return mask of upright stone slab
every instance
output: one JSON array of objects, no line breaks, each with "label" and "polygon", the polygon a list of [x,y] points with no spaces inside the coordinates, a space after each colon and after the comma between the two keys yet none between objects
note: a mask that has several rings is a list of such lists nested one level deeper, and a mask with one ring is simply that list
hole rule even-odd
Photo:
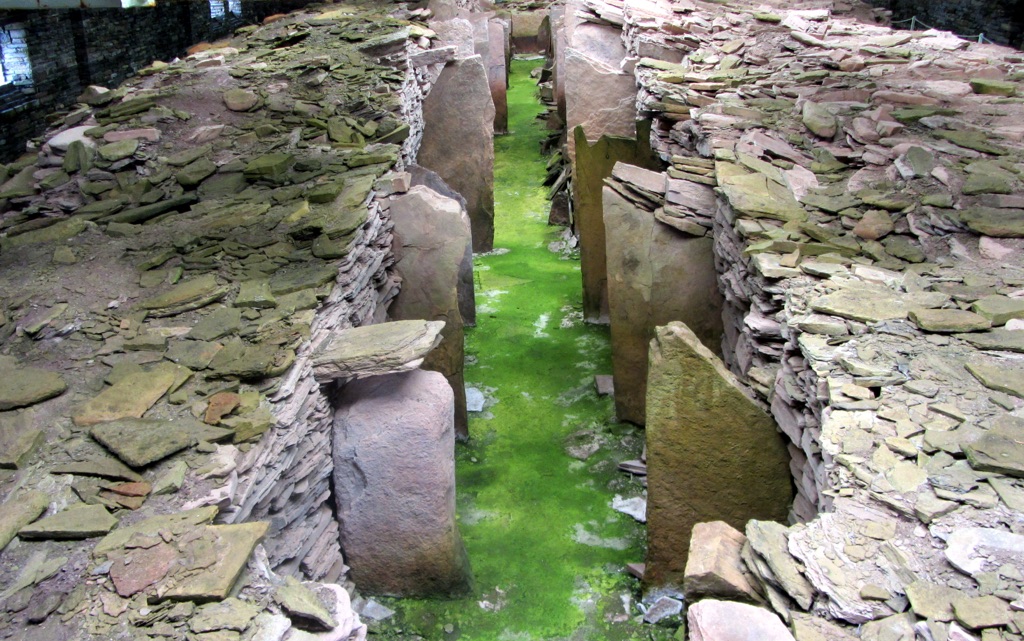
[{"label": "upright stone slab", "polygon": [[402,279],[402,288],[390,307],[390,315],[397,320],[423,319],[446,321],[441,343],[425,357],[422,368],[442,373],[451,385],[455,398],[455,430],[458,438],[465,439],[469,436],[464,377],[464,331],[459,307],[458,286],[461,271],[470,246],[470,229],[460,202],[437,193],[424,186],[413,186],[410,191],[392,201],[390,209],[394,230],[395,271]]},{"label": "upright stone slab", "polygon": [[658,328],[650,346],[650,368],[647,393],[648,536],[649,546],[644,580],[648,587],[682,585],[692,528],[699,522],[721,520],[742,531],[749,519],[785,521],[792,495],[787,450],[771,418],[747,396],[736,379],[684,323],[674,322]]},{"label": "upright stone slab", "polygon": [[440,373],[415,370],[408,372],[362,379],[347,384],[342,390],[334,424],[334,482],[342,547],[354,581],[367,594],[403,596],[446,596],[466,593],[471,583],[469,563],[455,520],[453,397],[451,388]]},{"label": "upright stone slab", "polygon": [[652,170],[660,170],[661,163],[650,147],[650,121],[639,121],[637,125],[637,138],[603,137],[592,145],[587,142],[586,132],[579,126],[571,133],[576,142],[576,158],[573,164],[572,192],[573,214],[580,241],[580,256],[583,285],[583,309],[586,322],[608,324],[608,298],[605,230],[602,201],[603,181],[610,176],[616,161]]},{"label": "upright stone slab", "polygon": [[444,181],[465,198],[471,223],[474,252],[485,252],[493,249],[494,185],[494,152],[493,141],[495,109],[491,96],[487,70],[480,55],[454,61],[446,65],[424,102],[423,108],[425,129],[418,159],[420,164],[438,173]]},{"label": "upright stone slab", "polygon": [[[636,83],[633,74],[621,70],[620,63],[627,57],[620,28],[586,23],[576,27],[570,35],[570,41],[565,53],[565,80],[567,126],[570,131],[582,125],[590,142],[595,142],[605,135],[632,138],[636,137]],[[569,158],[574,158],[576,143],[574,138],[569,138]]]},{"label": "upright stone slab", "polygon": [[643,425],[645,421],[645,401],[648,375],[648,346],[657,326],[680,320],[691,328],[708,349],[718,351],[722,332],[721,302],[714,262],[712,239],[690,237],[656,220],[653,213],[639,208],[609,187],[603,189],[613,367],[616,412],[619,419]]},{"label": "upright stone slab", "polygon": [[498,134],[508,133],[508,108],[507,99],[508,77],[508,68],[506,62],[506,44],[509,38],[508,31],[504,22],[498,19],[491,19],[487,25],[489,37],[488,62],[488,80],[495,109],[494,132]]},{"label": "upright stone slab", "polygon": [[545,11],[526,11],[524,12],[513,12],[511,16],[512,32],[512,42],[515,52],[519,54],[534,54],[546,52],[544,41],[541,36],[543,23],[546,17]]}]

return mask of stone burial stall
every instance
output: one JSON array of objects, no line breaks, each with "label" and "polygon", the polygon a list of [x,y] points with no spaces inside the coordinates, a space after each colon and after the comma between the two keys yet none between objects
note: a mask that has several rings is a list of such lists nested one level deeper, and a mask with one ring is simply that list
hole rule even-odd
[{"label": "stone burial stall", "polygon": [[445,70],[476,63],[459,59],[425,23],[431,11],[337,5],[269,18],[181,60],[155,62],[119,88],[90,87],[29,152],[0,170],[0,514],[0,635],[21,639],[363,639],[380,606],[357,593],[354,578],[366,594],[454,594],[470,585],[469,568],[455,522],[453,452],[457,421],[465,437],[461,315],[472,316],[470,221],[462,196],[414,164],[425,133],[424,102]]},{"label": "stone burial stall", "polygon": [[[620,30],[626,57],[609,65],[635,72],[637,118],[651,119],[651,147],[668,169],[657,173],[639,163],[614,165],[602,198],[613,340],[617,316],[676,303],[675,318],[640,318],[651,335],[646,396],[649,544],[645,583],[652,598],[671,593],[685,598],[690,639],[848,639],[1024,639],[1024,507],[1022,350],[1024,263],[1024,55],[1011,49],[969,42],[940,31],[904,32],[877,25],[873,8],[850,2],[704,4],[684,1],[606,3],[595,0],[574,12],[574,19]],[[721,345],[708,346],[684,315],[714,304],[693,294],[661,303],[694,283],[689,277],[656,278],[687,264],[666,256],[663,237],[710,242],[722,311]],[[615,392],[637,386],[627,371],[616,369]],[[615,278],[632,289],[618,312]]]}]

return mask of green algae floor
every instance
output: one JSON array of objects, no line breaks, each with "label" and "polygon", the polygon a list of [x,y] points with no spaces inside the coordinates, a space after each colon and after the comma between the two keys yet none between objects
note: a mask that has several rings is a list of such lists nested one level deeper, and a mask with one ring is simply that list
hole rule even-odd
[{"label": "green algae floor", "polygon": [[[643,436],[632,426],[615,423],[612,400],[596,396],[593,375],[611,372],[608,329],[582,324],[579,261],[549,250],[562,230],[546,225],[548,206],[543,185],[546,161],[539,150],[546,131],[536,117],[542,110],[530,72],[539,61],[515,60],[508,97],[510,134],[495,139],[495,251],[475,258],[478,325],[467,332],[467,384],[484,390],[488,401],[484,411],[470,417],[471,442],[457,448],[458,513],[475,578],[474,594],[459,600],[382,600],[399,614],[373,631],[386,638],[479,641],[524,641],[671,638],[671,630],[638,624],[635,603],[637,583],[624,572],[625,563],[643,560],[644,533],[641,525],[609,507],[614,496],[633,497],[643,492],[639,481],[615,470],[618,460],[639,457]],[[568,456],[567,447],[574,447],[578,457],[598,449],[584,460]]]}]

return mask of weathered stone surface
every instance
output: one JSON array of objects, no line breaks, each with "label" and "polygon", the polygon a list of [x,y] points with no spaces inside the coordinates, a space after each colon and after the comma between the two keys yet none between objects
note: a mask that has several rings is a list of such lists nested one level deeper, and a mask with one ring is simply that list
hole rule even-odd
[{"label": "weathered stone surface", "polygon": [[1011,415],[1002,415],[984,435],[970,443],[962,443],[961,447],[973,469],[983,472],[995,472],[1024,479],[1024,420]]},{"label": "weathered stone surface", "polygon": [[882,286],[871,286],[867,284],[853,284],[811,301],[811,307],[816,311],[865,322],[875,322],[906,318],[910,310],[915,307],[926,308],[938,307],[949,299],[946,295],[936,292],[900,293]]},{"label": "weathered stone surface", "polygon": [[709,599],[701,601],[688,607],[687,617],[689,638],[693,641],[745,641],[756,639],[760,641],[794,641],[792,635],[777,615],[765,609],[750,605]]},{"label": "weathered stone surface", "polygon": [[499,134],[508,133],[508,107],[507,100],[508,70],[506,64],[506,50],[510,34],[507,24],[499,19],[492,19],[487,22],[488,42],[487,60],[488,80],[495,109],[494,126],[494,133]]},{"label": "weathered stone surface", "polygon": [[914,612],[919,616],[939,621],[949,621],[953,619],[953,602],[961,593],[957,590],[944,585],[921,580],[917,580],[906,586],[906,595]]},{"label": "weathered stone surface", "polygon": [[[641,424],[645,423],[645,398],[647,387],[648,348],[656,326],[673,321],[683,321],[710,349],[717,349],[721,334],[721,299],[717,285],[713,261],[712,238],[690,238],[656,221],[653,215],[632,204],[610,187],[604,187],[604,198],[607,262],[616,410],[619,419]],[[688,541],[689,532],[680,534]]]},{"label": "weathered stone surface", "polygon": [[760,602],[761,598],[756,591],[741,556],[741,550],[747,538],[741,532],[722,521],[695,524],[693,528],[683,582],[684,593],[688,602],[692,603],[706,597],[755,602]]},{"label": "weathered stone surface", "polygon": [[990,320],[993,326],[1003,326],[1010,320],[1024,318],[1024,299],[1014,298],[1002,295],[993,294],[978,299],[972,305],[972,310],[978,314]]},{"label": "weathered stone surface", "polygon": [[991,328],[991,321],[983,316],[968,311],[956,309],[917,309],[909,311],[909,318],[920,328],[925,331],[943,333],[969,332],[985,330]]},{"label": "weathered stone surface", "polygon": [[183,552],[187,561],[179,572],[183,576],[175,576],[168,589],[160,591],[163,597],[175,600],[188,600],[199,601],[222,600],[227,597],[246,564],[256,545],[266,533],[270,524],[265,521],[230,525],[214,525],[203,528],[201,536],[191,542],[190,549]]},{"label": "weathered stone surface", "polygon": [[42,519],[24,527],[17,533],[20,538],[28,540],[73,540],[89,538],[106,534],[112,530],[117,523],[117,519],[111,515],[102,505],[79,505]]},{"label": "weathered stone surface", "polygon": [[1010,611],[1008,603],[998,597],[989,595],[972,598],[960,598],[954,601],[953,606],[954,615],[959,622],[969,629],[978,629],[1004,626],[1010,623]]},{"label": "weathered stone surface", "polygon": [[334,449],[334,477],[342,543],[354,579],[365,593],[412,596],[460,594],[470,586],[469,563],[455,522],[453,396],[447,381],[437,372],[413,371],[358,380],[345,385],[335,419],[335,440],[344,444]]},{"label": "weathered stone surface", "polygon": [[74,423],[81,426],[89,426],[104,422],[125,418],[139,418],[168,391],[177,378],[177,367],[168,363],[163,363],[148,371],[140,372],[133,376],[124,378],[104,390],[100,394],[83,404],[73,416]]},{"label": "weathered stone surface", "polygon": [[777,522],[752,520],[746,524],[746,533],[752,549],[769,567],[775,583],[794,599],[801,608],[808,609],[813,601],[814,589],[800,571],[798,564],[788,550],[788,532],[784,526]]},{"label": "weathered stone surface", "polygon": [[372,376],[411,370],[419,366],[428,353],[440,343],[444,326],[443,321],[406,320],[354,328],[336,332],[330,341],[312,356],[314,375],[321,381]]},{"label": "weathered stone surface", "polygon": [[[447,63],[424,102],[423,109],[426,126],[418,157],[419,164],[434,171],[449,185],[465,198],[472,229],[473,247],[474,252],[485,252],[493,249],[494,221],[493,169],[494,161],[493,135],[495,111],[490,91],[487,71],[481,58],[475,56]],[[452,153],[452,141],[458,141],[459,153]]]},{"label": "weathered stone surface", "polygon": [[214,274],[206,274],[196,278],[185,281],[175,286],[166,292],[141,302],[140,306],[144,309],[150,310],[153,316],[168,316],[199,308],[221,299],[228,292],[228,288],[219,284]]},{"label": "weathered stone surface", "polygon": [[232,597],[218,603],[207,604],[197,608],[196,613],[189,621],[190,630],[197,633],[225,630],[243,631],[248,625],[260,612],[261,608],[254,604]]},{"label": "weathered stone surface", "polygon": [[982,384],[991,389],[1011,394],[1024,399],[1024,366],[1015,361],[1010,361],[986,359],[979,359],[966,363],[966,369],[978,379]]},{"label": "weathered stone surface", "polygon": [[247,111],[255,107],[260,101],[259,97],[253,92],[242,89],[232,89],[223,93],[222,97],[226,107],[232,111],[238,111],[242,112]]},{"label": "weathered stone surface", "polygon": [[573,163],[572,198],[574,219],[580,238],[580,266],[583,284],[583,311],[586,322],[605,324],[609,322],[609,311],[606,250],[607,244],[602,199],[603,181],[611,176],[615,165],[619,162],[650,170],[660,169],[660,162],[649,147],[650,123],[641,122],[637,124],[637,134],[635,138],[604,136],[591,145],[587,140],[587,134],[581,126],[567,133],[575,142],[575,159]]},{"label": "weathered stone surface", "polygon": [[820,137],[830,140],[835,137],[838,130],[838,124],[834,115],[825,107],[817,103],[810,101],[805,101],[802,110],[802,122],[811,132]]},{"label": "weathered stone surface", "polygon": [[287,577],[284,585],[278,588],[274,595],[274,599],[293,620],[297,620],[306,626],[322,630],[330,630],[338,625],[331,613],[327,610],[316,594],[293,577]]},{"label": "weathered stone surface", "polygon": [[1019,567],[1024,556],[1024,535],[1017,534],[992,528],[974,527],[957,529],[951,533],[946,542],[945,556],[952,565],[964,573],[974,576],[981,572],[993,570],[1008,561]]},{"label": "weathered stone surface", "polygon": [[396,320],[426,319],[445,323],[440,344],[426,355],[422,367],[426,369],[443,373],[454,391],[456,436],[462,440],[469,436],[464,377],[464,334],[458,295],[460,276],[468,254],[471,263],[471,231],[464,211],[457,201],[443,196],[423,186],[415,186],[407,193],[391,202],[391,213],[394,229],[395,272],[402,278],[403,286],[390,309],[390,316]]},{"label": "weathered stone surface", "polygon": [[645,581],[648,585],[679,584],[683,578],[692,527],[707,520],[721,520],[739,529],[750,519],[784,520],[791,498],[788,455],[772,420],[744,392],[734,377],[682,322],[658,328],[651,344],[646,441],[648,454],[648,531],[649,543]]},{"label": "weathered stone surface", "polygon": [[1024,209],[1017,209],[982,207],[975,207],[959,212],[959,219],[972,230],[982,235],[1000,238],[1017,238],[1024,237]]},{"label": "weathered stone surface", "polygon": [[19,367],[10,359],[6,357],[0,357],[0,363],[5,371],[5,375],[0,378],[0,411],[15,409],[32,405],[59,395],[65,391],[67,386],[62,377],[59,373],[40,368],[28,367]]},{"label": "weathered stone surface", "polygon": [[131,467],[142,467],[160,460],[192,445],[196,442],[195,429],[171,421],[135,418],[126,418],[96,425],[91,429],[91,435]]},{"label": "weathered stone surface", "polygon": [[29,491],[15,495],[0,506],[0,550],[1,552],[20,530],[37,518],[47,510],[50,498],[47,494],[36,491]]},{"label": "weathered stone surface", "polygon": [[36,450],[44,440],[44,432],[36,426],[30,413],[11,413],[0,414],[0,469],[20,469],[28,464]]},{"label": "weathered stone surface", "polygon": [[[607,135],[631,139],[637,135],[635,108],[636,87],[633,75],[620,70],[619,64],[627,56],[619,28],[586,23],[578,26],[570,36],[570,43],[565,55],[566,129],[571,132],[581,125],[588,141],[592,143]],[[570,159],[574,158],[576,143],[571,135],[568,142]]]}]

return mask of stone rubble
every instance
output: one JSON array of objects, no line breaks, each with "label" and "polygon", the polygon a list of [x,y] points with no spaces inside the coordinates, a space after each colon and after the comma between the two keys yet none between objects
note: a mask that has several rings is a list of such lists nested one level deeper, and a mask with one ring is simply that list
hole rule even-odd
[{"label": "stone rubble", "polygon": [[[1024,629],[1019,607],[1024,581],[1017,545],[1024,534],[1024,487],[1020,483],[1022,385],[1018,318],[1024,274],[1021,258],[1024,175],[1024,56],[1006,48],[967,42],[943,32],[903,33],[874,23],[874,9],[851,2],[588,1],[571,3],[563,27],[574,21],[620,30],[627,54],[610,66],[635,69],[637,119],[651,118],[651,144],[667,168],[660,183],[637,166],[612,173],[605,187],[606,202],[628,201],[637,212],[692,238],[712,237],[725,323],[721,354],[732,371],[772,416],[786,439],[795,494],[787,526],[750,520],[738,558],[735,537],[716,537],[699,527],[685,545],[723,563],[714,580],[751,575],[751,590],[728,598],[766,602],[773,632],[752,632],[760,623],[733,615],[717,631],[710,616],[712,591],[693,589],[705,601],[689,602],[689,638],[761,638],[836,639],[1021,639]],[[636,239],[617,238],[640,258],[639,272],[661,257],[646,255]],[[558,99],[559,53],[555,46],[553,98]],[[708,582],[706,570],[693,567],[690,582]],[[651,491],[650,515],[662,508]]]},{"label": "stone rubble", "polygon": [[[4,586],[0,636],[23,638],[365,639],[366,629],[349,603],[352,590],[332,498],[333,451],[345,438],[333,436],[332,389],[353,378],[416,367],[437,343],[444,323],[429,319],[389,323],[388,308],[402,287],[392,246],[391,203],[411,188],[409,175],[424,136],[423,101],[454,54],[425,23],[431,11],[326,4],[313,11],[274,16],[177,61],[155,63],[119,88],[91,87],[28,154],[0,170],[0,365],[7,376],[0,383],[0,551],[0,581]],[[382,343],[351,343],[347,358],[336,353],[345,338],[365,332],[394,336],[407,322],[417,327],[388,355]],[[471,264],[462,266],[461,282],[472,282]]]}]

